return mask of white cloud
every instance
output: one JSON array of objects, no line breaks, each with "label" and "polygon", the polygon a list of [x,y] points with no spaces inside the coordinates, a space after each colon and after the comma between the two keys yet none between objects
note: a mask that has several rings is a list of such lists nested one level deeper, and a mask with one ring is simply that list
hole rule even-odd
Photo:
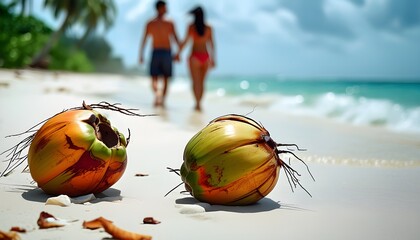
[{"label": "white cloud", "polygon": [[327,0],[324,2],[323,9],[325,14],[330,21],[333,21],[338,20],[344,22],[348,24],[363,23],[365,18],[361,15],[359,10],[357,6],[346,0]]},{"label": "white cloud", "polygon": [[363,9],[367,14],[378,14],[384,11],[388,3],[388,0],[366,0]]},{"label": "white cloud", "polygon": [[365,16],[358,5],[356,5],[346,0],[326,0],[323,7],[324,12],[328,20],[334,22],[338,22],[344,27],[348,29],[352,32],[354,37],[345,39],[338,39],[345,45],[352,45],[356,42],[356,45],[361,36],[368,34],[372,30]]},{"label": "white cloud", "polygon": [[[385,28],[390,25],[374,25],[373,20],[381,20],[387,16],[391,2],[387,0],[368,0],[362,1],[338,0],[322,0],[307,4],[306,0],[281,1],[277,0],[234,0],[224,1],[186,0],[168,1],[168,17],[174,20],[179,35],[183,39],[187,25],[193,19],[187,14],[188,10],[198,4],[204,7],[207,21],[214,27],[217,47],[218,65],[216,72],[222,73],[255,72],[263,72],[270,73],[279,71],[284,74],[333,75],[371,75],[392,74],[393,70],[383,66],[408,65],[406,68],[396,68],[394,75],[403,74],[407,75],[420,74],[415,68],[406,64],[406,59],[419,59],[413,56],[420,51],[410,39],[420,36],[420,27],[407,29],[402,36]],[[132,49],[138,47],[140,33],[133,37],[133,26],[137,26],[141,30],[146,20],[154,15],[154,0],[137,1],[133,0],[125,0],[125,3],[115,2],[125,10],[119,12],[121,21],[116,24],[119,28],[126,29],[123,34],[119,33],[114,39],[119,39],[129,31],[131,35],[126,40],[127,44],[118,44],[114,47],[120,49],[119,54],[129,59],[128,64],[137,63],[137,56]],[[414,48],[410,53],[409,48]],[[387,73],[384,69],[390,69]]]},{"label": "white cloud", "polygon": [[255,25],[257,32],[255,37],[264,38],[275,38],[271,40],[274,40],[283,42],[287,42],[290,44],[294,44],[299,43],[302,39],[303,33],[298,25],[298,20],[294,13],[284,8],[280,8],[268,14],[266,12],[260,11],[254,14],[252,20],[252,24]]},{"label": "white cloud", "polygon": [[142,0],[141,2],[140,0],[136,6],[128,11],[126,17],[125,15],[125,20],[129,22],[133,22],[135,21],[148,10],[150,11],[150,8],[153,7],[153,0]]}]

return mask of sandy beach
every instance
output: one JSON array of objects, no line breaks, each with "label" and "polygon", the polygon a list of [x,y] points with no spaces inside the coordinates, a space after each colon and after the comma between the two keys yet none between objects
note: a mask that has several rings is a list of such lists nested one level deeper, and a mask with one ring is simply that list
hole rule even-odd
[{"label": "sandy beach", "polygon": [[[109,189],[98,195],[97,199],[87,204],[72,204],[66,207],[44,204],[49,196],[39,190],[28,173],[21,173],[24,166],[19,167],[12,175],[0,178],[0,230],[7,231],[14,226],[25,228],[28,232],[19,234],[22,239],[106,239],[111,236],[102,230],[89,230],[81,228],[83,221],[95,219],[101,216],[113,221],[118,227],[135,232],[150,235],[155,239],[395,239],[420,239],[420,204],[420,136],[412,134],[400,134],[380,129],[334,123],[321,119],[282,115],[246,105],[229,105],[214,97],[208,96],[204,101],[204,113],[192,112],[192,93],[170,88],[166,110],[153,109],[149,79],[139,76],[130,76],[33,71],[29,70],[16,71],[0,69],[0,152],[12,147],[20,138],[5,136],[22,132],[43,120],[65,109],[81,105],[83,100],[90,104],[104,101],[121,103],[127,107],[137,108],[141,114],[159,114],[151,117],[131,117],[108,111],[103,111],[113,125],[126,135],[130,128],[131,140],[127,149],[128,165],[123,177]],[[222,206],[200,203],[179,188],[164,198],[164,194],[182,181],[177,175],[167,171],[166,167],[180,168],[182,162],[183,150],[191,137],[214,118],[229,113],[247,114],[264,125],[278,143],[295,143],[308,150],[297,153],[308,165],[316,181],[312,180],[302,164],[292,160],[292,165],[302,174],[301,181],[312,197],[299,188],[292,192],[282,170],[275,189],[257,204],[249,206]],[[71,221],[65,228],[39,229],[37,225],[38,216],[43,210],[59,218]],[[162,222],[156,225],[143,224],[144,217],[152,217]],[[0,173],[6,168],[5,155],[0,155]],[[136,101],[125,102],[129,97]],[[138,173],[147,174],[139,178]],[[139,94],[134,97],[126,94]]]}]

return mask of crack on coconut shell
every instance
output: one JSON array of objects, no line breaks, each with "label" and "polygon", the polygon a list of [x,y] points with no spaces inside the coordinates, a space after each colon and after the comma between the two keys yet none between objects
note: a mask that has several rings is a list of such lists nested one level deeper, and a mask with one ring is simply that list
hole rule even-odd
[{"label": "crack on coconut shell", "polygon": [[115,131],[110,125],[108,120],[102,116],[96,117],[93,113],[88,119],[84,120],[84,122],[92,126],[95,130],[95,134],[98,140],[102,141],[108,148],[111,148],[119,145],[119,137],[117,133]]},{"label": "crack on coconut shell", "polygon": [[105,123],[100,123],[99,125],[98,123],[97,133],[98,139],[102,141],[107,147],[111,148],[117,146],[119,143],[119,138],[118,136],[112,128],[111,126]]}]

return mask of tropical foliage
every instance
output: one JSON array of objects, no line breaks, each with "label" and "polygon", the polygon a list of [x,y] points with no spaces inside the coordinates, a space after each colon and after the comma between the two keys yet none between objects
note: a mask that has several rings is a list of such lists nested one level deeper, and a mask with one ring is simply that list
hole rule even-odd
[{"label": "tropical foliage", "polygon": [[43,45],[47,40],[52,30],[42,22],[32,17],[16,16],[10,13],[7,7],[0,4],[0,67],[11,68],[16,68],[26,66],[31,62],[31,58]]},{"label": "tropical foliage", "polygon": [[[124,68],[120,59],[112,57],[112,51],[111,47],[103,37],[99,37],[94,34],[96,28],[103,25],[105,29],[109,28],[112,24],[116,15],[116,9],[112,0],[73,0],[69,1],[65,0],[58,1],[48,0],[44,0],[44,5],[52,9],[56,18],[63,13],[65,17],[58,30],[54,31],[43,22],[31,16],[26,16],[28,11],[28,1],[14,0],[7,5],[0,3],[0,67],[11,68],[20,68],[29,66],[43,68],[86,72],[95,70],[122,72]],[[66,29],[75,24],[84,27],[85,31],[81,38],[67,36]]]},{"label": "tropical foliage", "polygon": [[112,0],[87,0],[84,1],[86,5],[85,10],[81,12],[80,17],[80,22],[86,29],[84,34],[80,40],[79,45],[82,45],[94,30],[103,22],[105,29],[109,29],[113,25],[116,15],[117,11],[115,6]]}]

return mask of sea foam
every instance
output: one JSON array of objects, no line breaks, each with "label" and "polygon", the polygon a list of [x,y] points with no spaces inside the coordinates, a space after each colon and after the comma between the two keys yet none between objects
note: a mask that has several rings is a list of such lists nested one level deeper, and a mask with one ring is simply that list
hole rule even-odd
[{"label": "sea foam", "polygon": [[328,92],[314,97],[306,97],[302,95],[285,95],[269,93],[265,94],[246,94],[233,96],[221,95],[219,89],[217,91],[209,94],[215,97],[222,97],[234,104],[244,105],[254,107],[264,108],[270,111],[275,111],[300,116],[308,116],[331,119],[331,120],[354,125],[367,126],[376,126],[383,127],[392,131],[417,134],[420,133],[420,107],[406,108],[389,100],[383,99],[375,99]]}]

